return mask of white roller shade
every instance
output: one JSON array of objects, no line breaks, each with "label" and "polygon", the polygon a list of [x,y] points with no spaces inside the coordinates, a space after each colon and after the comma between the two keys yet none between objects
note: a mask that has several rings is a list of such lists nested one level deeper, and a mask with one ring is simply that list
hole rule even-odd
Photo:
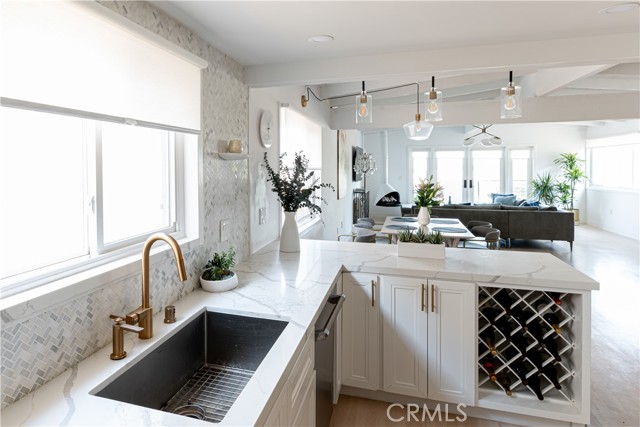
[{"label": "white roller shade", "polygon": [[138,121],[195,131],[200,131],[201,112],[201,69],[207,66],[206,62],[93,2],[39,1],[1,1],[1,56],[2,68],[0,92],[1,97],[104,115],[133,119]]}]

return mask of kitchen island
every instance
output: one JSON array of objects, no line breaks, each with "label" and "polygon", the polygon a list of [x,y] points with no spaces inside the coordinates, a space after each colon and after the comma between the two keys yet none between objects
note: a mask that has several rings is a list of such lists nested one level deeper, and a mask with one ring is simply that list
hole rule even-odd
[{"label": "kitchen island", "polygon": [[[132,334],[125,334],[125,348],[130,356],[120,361],[109,360],[111,346],[107,346],[45,385],[2,411],[2,425],[202,425],[202,421],[93,396],[92,392],[149,353],[205,308],[209,310],[285,320],[289,323],[248,383],[220,425],[265,425],[305,344],[310,338],[315,320],[333,284],[342,281],[343,273],[376,277],[376,292],[385,287],[385,277],[405,277],[421,281],[428,287],[431,283],[464,282],[473,285],[473,306],[468,314],[473,318],[474,331],[465,331],[465,336],[472,336],[473,359],[477,359],[478,333],[487,323],[478,313],[479,305],[492,298],[497,289],[510,289],[514,295],[529,303],[533,291],[537,299],[543,290],[554,291],[566,296],[568,304],[578,311],[564,324],[573,345],[564,355],[573,376],[573,393],[566,404],[551,398],[552,412],[527,397],[507,400],[500,391],[483,382],[481,368],[474,367],[472,378],[474,385],[471,406],[508,413],[525,413],[531,418],[547,412],[546,418],[587,423],[589,415],[590,291],[598,289],[598,283],[550,254],[446,248],[446,260],[431,260],[396,257],[396,246],[354,243],[302,240],[300,253],[288,254],[280,253],[276,242],[238,265],[239,286],[231,292],[212,294],[198,290],[175,303],[177,323],[163,324],[161,312],[155,319],[155,336],[149,340],[139,340]],[[356,301],[345,289],[348,300]],[[348,326],[346,316],[342,328]]]}]

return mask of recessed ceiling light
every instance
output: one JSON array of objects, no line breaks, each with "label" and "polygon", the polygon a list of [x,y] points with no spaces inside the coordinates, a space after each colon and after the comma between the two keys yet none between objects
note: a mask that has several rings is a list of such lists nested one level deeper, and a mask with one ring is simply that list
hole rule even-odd
[{"label": "recessed ceiling light", "polygon": [[312,43],[322,43],[329,42],[334,40],[334,37],[330,35],[315,35],[308,38],[308,41]]},{"label": "recessed ceiling light", "polygon": [[640,7],[640,3],[636,2],[631,2],[629,3],[623,3],[617,4],[613,6],[608,7],[599,11],[599,13],[604,14],[610,14],[621,13],[629,11],[638,9]]}]

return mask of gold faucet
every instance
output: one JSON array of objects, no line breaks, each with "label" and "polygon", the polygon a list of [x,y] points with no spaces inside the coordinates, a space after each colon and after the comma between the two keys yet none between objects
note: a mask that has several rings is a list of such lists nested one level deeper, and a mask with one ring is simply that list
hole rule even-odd
[{"label": "gold faucet", "polygon": [[[142,255],[142,305],[125,316],[124,319],[127,325],[138,325],[142,329],[138,331],[137,328],[128,328],[116,321],[116,325],[114,325],[114,338],[116,335],[116,327],[121,334],[123,329],[133,331],[138,333],[140,339],[148,339],[153,336],[152,309],[150,305],[149,278],[149,260],[151,247],[157,240],[162,240],[169,244],[174,254],[179,275],[180,280],[184,282],[187,278],[182,252],[180,247],[174,238],[163,233],[155,233],[148,238],[144,245]],[[120,316],[111,316],[115,319]],[[114,350],[115,348],[115,340],[114,341]]]}]

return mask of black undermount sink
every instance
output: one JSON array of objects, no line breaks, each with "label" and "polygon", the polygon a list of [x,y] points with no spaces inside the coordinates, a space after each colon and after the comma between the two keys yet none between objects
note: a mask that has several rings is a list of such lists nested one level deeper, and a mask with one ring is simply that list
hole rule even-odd
[{"label": "black undermount sink", "polygon": [[149,408],[162,410],[212,422],[220,422],[289,322],[283,321],[206,311],[194,319],[166,341],[101,389],[93,394],[102,397]]}]

